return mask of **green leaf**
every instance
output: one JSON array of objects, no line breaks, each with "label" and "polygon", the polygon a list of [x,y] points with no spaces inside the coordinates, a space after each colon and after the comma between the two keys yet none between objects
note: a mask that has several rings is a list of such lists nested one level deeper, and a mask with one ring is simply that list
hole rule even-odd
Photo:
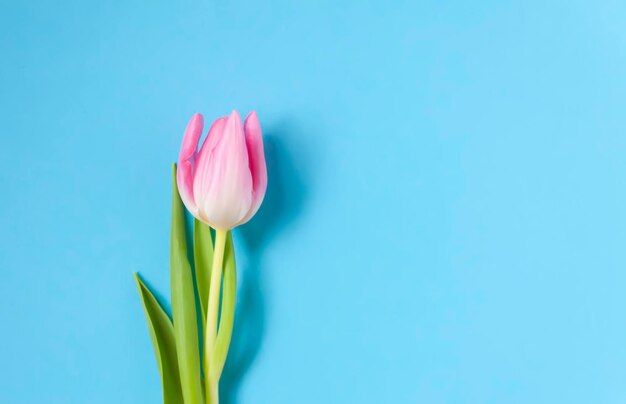
[{"label": "green leaf", "polygon": [[205,328],[210,281],[211,268],[213,259],[213,245],[210,227],[194,218],[194,255],[196,282],[202,315],[203,330]]},{"label": "green leaf", "polygon": [[162,384],[164,404],[181,404],[183,399],[180,382],[173,326],[169,317],[160,305],[157,300],[146,285],[142,281],[136,272],[134,277],[142,303],[157,362]]},{"label": "green leaf", "polygon": [[185,233],[184,208],[177,188],[176,177],[176,167],[174,164],[173,173],[172,213],[170,248],[170,267],[173,323],[180,375],[181,385],[185,404],[204,404],[203,400],[200,367],[195,293],[191,268],[187,255],[187,245]]},{"label": "green leaf", "polygon": [[229,230],[225,249],[224,264],[224,271],[222,295],[221,310],[219,326],[214,352],[211,361],[211,375],[215,375],[216,379],[220,378],[227,356],[232,335],[236,295],[236,266],[232,234]]}]

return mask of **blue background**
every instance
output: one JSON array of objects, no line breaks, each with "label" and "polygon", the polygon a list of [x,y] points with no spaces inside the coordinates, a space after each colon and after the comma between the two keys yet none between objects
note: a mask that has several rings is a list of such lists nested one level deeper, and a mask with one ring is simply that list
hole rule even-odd
[{"label": "blue background", "polygon": [[132,274],[138,270],[165,301],[169,299],[168,247],[170,203],[170,164],[176,159],[184,128],[194,111],[203,112],[208,122],[237,108],[242,114],[256,108],[264,128],[270,180],[266,202],[255,219],[235,232],[240,278],[235,339],[222,387],[223,404],[392,403],[626,403],[626,79],[626,7],[623,2],[379,1],[69,1],[4,1],[0,7],[0,208],[0,359],[0,403],[159,403],[161,395],[158,373]]}]

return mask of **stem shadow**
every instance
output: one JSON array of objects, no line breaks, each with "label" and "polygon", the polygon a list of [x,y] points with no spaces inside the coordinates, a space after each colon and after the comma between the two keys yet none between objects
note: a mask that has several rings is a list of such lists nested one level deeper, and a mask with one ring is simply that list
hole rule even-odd
[{"label": "stem shadow", "polygon": [[238,292],[233,335],[227,361],[220,384],[220,401],[224,404],[237,404],[239,390],[244,376],[249,371],[262,347],[266,326],[266,299],[263,293],[263,258],[265,249],[284,227],[290,224],[300,212],[307,193],[305,177],[306,158],[304,154],[307,149],[298,144],[302,139],[295,127],[286,121],[267,129],[264,139],[266,161],[268,170],[268,187],[264,201],[257,215],[247,224],[238,229],[247,253],[247,260],[245,269],[237,274],[241,277]]}]

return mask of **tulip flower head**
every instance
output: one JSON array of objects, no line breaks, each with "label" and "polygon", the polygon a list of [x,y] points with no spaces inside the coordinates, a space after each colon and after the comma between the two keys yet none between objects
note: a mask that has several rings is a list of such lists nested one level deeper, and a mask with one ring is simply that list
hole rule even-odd
[{"label": "tulip flower head", "polygon": [[258,210],[264,198],[267,186],[267,174],[261,128],[256,113],[252,112],[248,115],[243,126],[238,111],[234,111],[228,116],[219,118],[212,125],[204,142],[198,152],[198,145],[203,129],[203,116],[197,113],[191,119],[185,132],[178,160],[177,183],[182,201],[195,218],[216,229],[229,230],[250,220]]}]

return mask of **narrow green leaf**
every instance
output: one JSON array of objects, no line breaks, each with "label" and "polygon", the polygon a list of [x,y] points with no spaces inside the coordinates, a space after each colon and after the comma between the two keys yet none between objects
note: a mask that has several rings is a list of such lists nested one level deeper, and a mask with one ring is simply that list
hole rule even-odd
[{"label": "narrow green leaf", "polygon": [[185,233],[184,211],[177,187],[176,178],[176,166],[173,165],[173,176],[172,213],[170,249],[170,267],[173,323],[180,374],[181,385],[185,404],[203,404],[198,338],[195,296],[192,273],[187,254],[187,245]]},{"label": "narrow green leaf", "polygon": [[214,375],[218,381],[220,378],[227,356],[232,335],[236,296],[236,266],[232,236],[232,232],[229,231],[225,248],[223,286],[219,328],[213,355],[211,361],[210,375]]},{"label": "narrow green leaf", "polygon": [[194,218],[194,255],[196,282],[202,315],[203,330],[206,322],[207,309],[210,281],[210,276],[213,257],[213,245],[210,227]]},{"label": "narrow green leaf", "polygon": [[181,404],[183,399],[180,382],[173,326],[169,317],[160,305],[157,300],[146,285],[142,281],[136,272],[134,277],[142,303],[157,362],[158,367],[161,378],[164,404]]}]

